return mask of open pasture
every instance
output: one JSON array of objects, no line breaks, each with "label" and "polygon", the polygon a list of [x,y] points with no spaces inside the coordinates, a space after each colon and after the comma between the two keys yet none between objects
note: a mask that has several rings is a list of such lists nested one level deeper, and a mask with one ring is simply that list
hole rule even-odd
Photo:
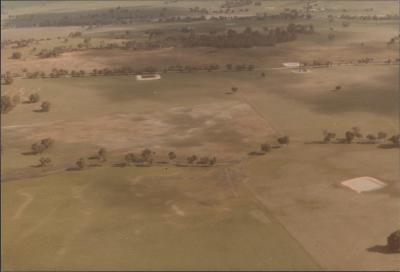
[{"label": "open pasture", "polygon": [[[165,7],[173,15],[194,15],[193,8],[207,9],[210,15],[254,16],[258,14],[279,15],[289,7],[301,11],[305,6],[304,1],[264,1],[225,8],[236,3],[222,1],[117,1],[95,2],[91,1],[53,2],[38,1],[27,9],[17,3],[5,3],[7,10],[1,17],[24,15],[19,23],[27,25],[65,18],[64,25],[50,27],[40,26],[2,29],[2,41],[34,38],[40,40],[20,48],[11,48],[15,43],[1,49],[1,64],[5,71],[18,73],[11,84],[1,86],[2,95],[19,96],[22,102],[1,116],[1,156],[2,268],[7,270],[292,270],[396,270],[399,266],[398,254],[389,254],[384,250],[387,236],[399,226],[399,149],[386,145],[390,136],[399,134],[399,86],[398,41],[388,42],[398,35],[398,22],[394,20],[342,20],[338,16],[391,14],[398,5],[397,1],[315,1],[311,18],[230,19],[159,22],[150,20],[164,17],[160,13]],[[314,26],[314,33],[298,34],[295,39],[269,46],[237,47],[182,47],[178,42],[174,46],[128,49],[116,48],[127,41],[145,42],[188,35],[187,30],[204,35],[218,35],[233,29],[241,33],[247,28],[263,33],[274,27],[286,28],[291,23]],[[153,66],[161,76],[160,80],[140,81],[133,75],[90,75],[93,69],[114,69],[122,67],[139,70]],[[358,177],[369,177],[382,181],[386,186],[376,190],[359,194],[343,186],[340,182]],[[82,76],[70,77],[25,79],[22,73],[42,71],[47,75],[54,69],[83,70]],[[283,62],[332,62],[336,65],[320,67],[307,66],[307,72],[283,68]],[[171,66],[200,66],[218,64],[220,68],[213,71],[174,72],[163,70]],[[91,23],[104,16],[112,20],[132,11],[132,21],[89,26],[85,20]],[[131,152],[138,155],[148,147],[155,159],[148,163],[130,161],[124,156]],[[59,45],[74,49],[50,58],[39,58],[36,54],[43,49],[52,49]],[[46,138],[54,139],[54,144],[39,154],[34,154],[32,145]],[[213,164],[190,163],[191,155],[217,157]],[[379,132],[386,133],[386,140],[365,141],[369,136],[376,137]],[[67,22],[72,18],[81,18],[85,23],[77,27]],[[39,111],[43,100],[51,103],[50,112]],[[348,131],[357,131],[361,136],[346,142]],[[101,147],[106,149],[106,160],[95,159]],[[51,165],[39,165],[40,157],[51,157]],[[253,69],[235,70],[237,64],[254,65]],[[40,102],[28,103],[32,93],[40,95]],[[288,145],[276,140],[285,134],[290,138]],[[373,58],[374,62],[359,65],[358,59]],[[16,50],[23,54],[21,59],[9,59]],[[329,142],[323,141],[328,133],[334,133],[336,138]],[[80,169],[77,161],[84,157],[87,165]],[[118,45],[96,49],[92,47],[113,43]],[[149,18],[135,16],[143,10]],[[78,31],[82,34],[72,38],[68,34]],[[169,156],[171,151],[176,152],[176,159]],[[381,63],[391,58],[392,63]]]},{"label": "open pasture", "polygon": [[[352,126],[358,126],[365,132],[384,130],[390,133],[396,132],[397,114],[391,108],[392,99],[383,99],[377,104],[379,97],[389,97],[395,86],[396,67],[381,67],[374,72],[368,67],[339,67],[335,69],[317,70],[305,75],[297,75],[284,70],[276,70],[266,78],[260,78],[257,73],[214,73],[168,74],[158,81],[144,82],[136,81],[134,77],[99,77],[96,81],[86,78],[31,80],[17,80],[6,92],[34,90],[54,103],[54,110],[45,115],[31,113],[33,105],[20,105],[2,119],[5,163],[3,167],[3,176],[25,173],[26,178],[2,184],[4,197],[3,214],[21,219],[11,220],[3,230],[21,241],[14,251],[25,244],[51,251],[44,259],[37,255],[30,255],[27,247],[19,258],[5,257],[6,266],[24,269],[18,264],[33,265],[38,258],[42,260],[38,267],[61,268],[71,265],[77,269],[86,269],[90,263],[97,262],[100,267],[123,269],[135,264],[137,269],[157,266],[145,257],[151,251],[163,256],[158,265],[171,268],[188,269],[212,267],[216,269],[260,267],[286,267],[312,269],[316,264],[339,268],[353,268],[362,257],[366,266],[377,257],[363,248],[356,249],[365,253],[339,266],[334,265],[342,256],[339,250],[333,256],[320,252],[314,243],[329,231],[335,233],[336,228],[327,226],[305,230],[301,221],[304,216],[312,216],[315,226],[322,226],[330,213],[333,217],[341,208],[333,198],[341,198],[343,204],[353,200],[353,192],[335,188],[337,182],[365,173],[386,181],[390,186],[381,192],[366,195],[359,201],[368,209],[379,209],[371,206],[376,200],[389,197],[384,208],[389,213],[397,210],[392,193],[399,189],[395,182],[398,172],[395,150],[381,150],[371,145],[334,145],[324,146],[306,145],[305,141],[318,140],[323,129],[335,119],[336,126],[327,128],[339,133]],[[168,150],[176,150],[178,157],[198,153],[217,155],[221,166],[207,169],[156,166],[144,169],[133,167],[124,168],[112,167],[111,163],[120,161],[124,152],[139,150],[146,147],[154,148],[163,160]],[[34,164],[34,156],[20,155],[35,140],[50,136],[57,142],[48,155],[54,156],[54,169],[48,172],[32,170],[25,172],[20,170]],[[94,153],[102,145],[110,151],[110,162],[105,166],[78,172],[64,171],[76,158]],[[231,200],[219,200],[226,205],[236,203],[227,222],[212,210],[205,212],[181,194],[191,195],[190,191],[203,202],[206,195],[208,199],[228,194]],[[260,142],[287,133],[291,135],[292,145],[258,159],[247,158],[246,152],[257,149]],[[261,205],[289,229],[317,262],[312,261],[277,223],[266,228],[251,205]],[[233,242],[245,237],[237,220],[242,220],[247,232],[251,225],[262,244],[249,243],[257,252],[263,252],[272,258],[256,255],[239,259],[235,257],[253,251]],[[97,232],[101,232],[103,246],[131,256],[113,267],[117,259],[102,251],[93,252],[84,259],[75,258],[73,252],[86,251],[97,243]],[[40,223],[30,231],[22,228],[22,221],[30,219],[17,214],[27,205],[33,219],[41,213],[48,223]],[[380,239],[369,240],[370,229],[366,229],[352,240],[371,246]],[[62,218],[70,218],[65,226],[75,226],[66,237],[62,228],[53,228]],[[348,219],[355,209],[348,207],[341,218],[351,225],[361,218]],[[338,79],[344,87],[341,93],[332,93],[329,89]],[[277,256],[282,250],[294,257],[293,263],[285,262]],[[176,265],[183,251],[187,254],[187,264]],[[169,239],[182,241],[175,247],[164,248]],[[384,168],[366,160],[373,156],[385,164]],[[62,190],[65,208],[55,205]],[[239,92],[233,95],[226,95],[231,86],[238,86]],[[351,99],[353,91],[359,95],[368,94],[364,99]],[[211,237],[199,245],[194,243],[201,236]],[[389,268],[395,259],[388,255],[385,259]],[[329,110],[330,99],[338,106],[333,112]],[[322,201],[319,191],[333,196]],[[73,193],[81,191],[75,198],[66,194],[65,189]],[[83,214],[74,219],[67,214],[76,214],[75,209]],[[326,247],[333,247],[336,235],[334,240],[326,240]],[[348,88],[349,72],[352,77],[354,86]],[[374,80],[382,75],[393,75],[385,80]],[[374,230],[387,231],[386,223]],[[11,199],[20,199],[18,205],[11,205]],[[30,199],[29,194],[35,197],[31,204],[23,204]],[[225,258],[224,266],[218,267],[220,258]],[[309,167],[311,174],[299,177]],[[364,78],[365,69],[369,69],[370,77]],[[323,82],[315,84],[315,78],[324,78]],[[375,113],[362,108],[368,104]],[[52,243],[45,245],[41,241],[52,239]],[[234,169],[223,170],[234,162]],[[328,110],[316,114],[318,107]],[[216,232],[218,224],[225,234]],[[149,243],[150,236],[160,238]],[[171,217],[184,218],[181,223]],[[318,172],[310,169],[319,164]],[[292,197],[286,198],[280,197],[281,193]],[[268,241],[272,236],[280,241]],[[200,260],[194,256],[209,256]],[[52,198],[38,196],[52,194]],[[139,209],[136,217],[132,209]],[[54,93],[61,88],[66,88],[60,93]],[[256,238],[251,234],[246,241]],[[28,180],[29,175],[39,176]],[[9,249],[11,241],[4,244]]]}]

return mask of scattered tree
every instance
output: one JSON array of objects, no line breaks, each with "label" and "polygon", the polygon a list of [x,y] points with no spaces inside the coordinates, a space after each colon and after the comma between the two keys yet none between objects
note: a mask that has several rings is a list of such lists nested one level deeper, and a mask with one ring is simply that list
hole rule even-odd
[{"label": "scattered tree", "polygon": [[144,161],[152,163],[153,159],[153,156],[155,153],[151,151],[152,150],[146,148],[146,149],[143,150],[141,155],[143,160]]},{"label": "scattered tree", "polygon": [[324,132],[324,138],[323,142],[326,143],[332,142],[330,141],[336,137],[336,134],[331,132],[325,131]]},{"label": "scattered tree", "polygon": [[22,55],[20,52],[13,52],[11,58],[14,59],[20,59]]},{"label": "scattered tree", "polygon": [[107,160],[106,156],[107,152],[105,148],[100,148],[98,151],[98,152],[97,156],[100,161],[105,162]]},{"label": "scattered tree", "polygon": [[394,135],[388,139],[391,143],[392,142],[395,147],[400,147],[400,134],[396,135]]},{"label": "scattered tree", "polygon": [[10,96],[6,95],[2,95],[4,96],[1,96],[1,101],[0,105],[1,113],[4,114],[9,112],[15,107],[15,103],[13,101]]},{"label": "scattered tree", "polygon": [[270,144],[266,143],[262,143],[260,147],[261,151],[266,152],[270,152],[271,148]]},{"label": "scattered tree", "polygon": [[42,153],[46,150],[46,146],[41,143],[34,143],[33,145],[32,143],[31,149],[33,154],[38,154]]},{"label": "scattered tree", "polygon": [[51,138],[44,138],[46,139],[42,139],[40,143],[47,149],[53,146],[54,142],[55,141]]},{"label": "scattered tree", "polygon": [[40,101],[40,97],[38,93],[33,93],[35,94],[31,94],[29,97],[29,102],[32,103],[36,103]]},{"label": "scattered tree", "polygon": [[382,140],[387,138],[387,133],[383,132],[378,132],[377,137],[379,140]]},{"label": "scattered tree", "polygon": [[288,136],[282,136],[284,137],[279,137],[277,140],[279,144],[284,145],[285,143],[285,145],[289,144],[290,139],[289,138]]},{"label": "scattered tree", "polygon": [[128,163],[134,163],[138,161],[138,160],[137,156],[133,153],[129,153],[125,155],[125,161]]},{"label": "scattered tree", "polygon": [[190,164],[192,164],[198,159],[196,155],[191,155],[193,156],[190,156],[187,158],[187,162]]},{"label": "scattered tree", "polygon": [[84,158],[80,158],[76,163],[76,164],[78,168],[79,169],[81,170],[85,168],[86,166],[86,162]]},{"label": "scattered tree", "polygon": [[387,238],[387,248],[389,252],[394,252],[392,253],[399,252],[400,252],[400,230],[396,230],[396,231],[390,234]]},{"label": "scattered tree", "polygon": [[45,167],[51,164],[51,162],[52,162],[50,158],[46,157],[41,157],[39,160],[39,166],[41,167]]},{"label": "scattered tree", "polygon": [[214,156],[215,157],[211,158],[209,164],[211,165],[215,165],[217,161],[216,157]]},{"label": "scattered tree", "polygon": [[50,111],[51,103],[47,101],[43,101],[45,102],[42,102],[41,107],[41,112],[48,112]]},{"label": "scattered tree", "polygon": [[355,136],[353,132],[351,131],[346,131],[345,135],[345,139],[347,143],[351,143],[353,140]]},{"label": "scattered tree", "polygon": [[4,84],[7,85],[11,85],[13,82],[13,78],[10,72],[8,72],[3,76],[4,80]]},{"label": "scattered tree", "polygon": [[210,160],[208,156],[203,156],[205,157],[201,157],[197,162],[197,164],[199,164],[206,165],[210,163]]},{"label": "scattered tree", "polygon": [[14,104],[15,105],[19,104],[21,100],[19,95],[14,95],[12,99],[12,101]]},{"label": "scattered tree", "polygon": [[377,139],[377,137],[376,136],[372,134],[369,134],[365,137],[370,141],[376,141]]},{"label": "scattered tree", "polygon": [[168,155],[169,160],[171,161],[175,160],[177,156],[176,156],[175,152],[169,152]]},{"label": "scattered tree", "polygon": [[352,130],[353,133],[356,138],[362,138],[363,136],[361,133],[359,128],[357,127],[353,127]]}]

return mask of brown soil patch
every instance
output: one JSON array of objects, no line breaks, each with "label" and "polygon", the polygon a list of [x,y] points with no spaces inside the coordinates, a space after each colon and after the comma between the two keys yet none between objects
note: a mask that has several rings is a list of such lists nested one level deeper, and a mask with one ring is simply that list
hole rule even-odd
[{"label": "brown soil patch", "polygon": [[250,148],[248,143],[261,143],[274,134],[273,129],[265,125],[265,121],[258,116],[247,104],[235,102],[220,103],[199,105],[191,108],[183,107],[174,107],[162,112],[157,112],[149,114],[115,114],[92,119],[84,119],[80,121],[62,121],[55,123],[43,124],[39,126],[19,126],[14,128],[28,137],[31,142],[43,138],[50,137],[58,141],[68,143],[89,143],[104,146],[111,150],[128,150],[133,148],[176,149],[183,149],[187,152],[221,153],[234,157],[236,152]]}]

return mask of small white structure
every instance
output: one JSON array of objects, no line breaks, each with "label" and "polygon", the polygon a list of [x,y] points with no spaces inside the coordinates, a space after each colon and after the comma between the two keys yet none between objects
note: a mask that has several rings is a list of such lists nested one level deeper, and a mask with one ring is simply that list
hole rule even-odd
[{"label": "small white structure", "polygon": [[372,191],[380,189],[386,186],[387,185],[383,182],[379,180],[372,177],[369,177],[365,176],[367,177],[360,177],[347,180],[341,182],[342,185],[347,187],[359,193]]},{"label": "small white structure", "polygon": [[299,68],[301,66],[299,62],[290,62],[286,63],[283,63],[284,68],[285,67],[292,68]]},{"label": "small white structure", "polygon": [[145,74],[143,75],[136,75],[136,79],[141,81],[146,80],[157,80],[161,79],[161,75],[157,74]]}]

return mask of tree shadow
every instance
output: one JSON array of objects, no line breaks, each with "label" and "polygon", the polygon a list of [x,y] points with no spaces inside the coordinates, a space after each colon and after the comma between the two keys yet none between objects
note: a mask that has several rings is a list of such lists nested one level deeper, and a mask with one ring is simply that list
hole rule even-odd
[{"label": "tree shadow", "polygon": [[166,164],[169,164],[169,162],[165,161],[157,161],[154,163],[164,165]]},{"label": "tree shadow", "polygon": [[28,152],[23,152],[20,154],[25,155],[37,155],[37,153],[33,151],[26,151]]},{"label": "tree shadow", "polygon": [[380,245],[376,245],[374,246],[373,246],[367,249],[367,251],[372,252],[374,252],[384,254],[399,254],[400,252],[394,252],[389,249],[388,246],[384,245],[386,246]]},{"label": "tree shadow", "polygon": [[91,163],[93,164],[89,164],[88,167],[100,167],[103,165],[96,163]]},{"label": "tree shadow", "polygon": [[347,140],[348,139],[343,138],[339,138],[334,142],[331,143],[338,144],[349,144],[352,143]]},{"label": "tree shadow", "polygon": [[328,144],[331,142],[319,141],[306,141],[308,142],[304,142],[304,144]]},{"label": "tree shadow", "polygon": [[377,147],[379,148],[385,149],[400,148],[400,146],[393,144],[382,144]]},{"label": "tree shadow", "polygon": [[122,163],[115,163],[111,166],[116,167],[122,167],[120,168],[125,167],[129,166],[129,164],[125,162],[120,162]]},{"label": "tree shadow", "polygon": [[70,167],[65,170],[67,171],[78,171],[83,170],[81,168],[77,167]]},{"label": "tree shadow", "polygon": [[248,153],[248,155],[253,156],[259,156],[264,155],[267,153],[265,152],[256,151],[252,151]]},{"label": "tree shadow", "polygon": [[151,167],[154,165],[150,164],[137,164],[134,166],[139,167]]}]

